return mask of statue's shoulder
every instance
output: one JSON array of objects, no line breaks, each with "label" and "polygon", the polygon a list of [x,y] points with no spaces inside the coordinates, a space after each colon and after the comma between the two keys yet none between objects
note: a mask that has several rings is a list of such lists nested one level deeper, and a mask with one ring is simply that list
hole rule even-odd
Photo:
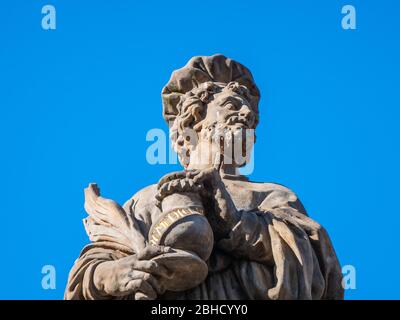
[{"label": "statue's shoulder", "polygon": [[157,193],[157,184],[152,184],[150,185],[145,187],[136,192],[136,193],[125,202],[124,207],[125,209],[129,209],[133,207],[137,208],[141,208],[145,209],[145,208],[153,210],[156,206],[156,200],[155,196]]},{"label": "statue's shoulder", "polygon": [[306,215],[306,211],[304,207],[297,194],[291,189],[281,184],[270,182],[261,182],[247,181],[247,187],[251,190],[258,194],[260,199],[260,207],[267,208],[276,208],[288,206],[294,208],[300,212]]},{"label": "statue's shoulder", "polygon": [[297,194],[291,189],[281,184],[273,182],[264,182],[248,181],[248,182],[254,190],[258,190],[265,193],[279,195],[286,198],[288,201],[297,199]]}]

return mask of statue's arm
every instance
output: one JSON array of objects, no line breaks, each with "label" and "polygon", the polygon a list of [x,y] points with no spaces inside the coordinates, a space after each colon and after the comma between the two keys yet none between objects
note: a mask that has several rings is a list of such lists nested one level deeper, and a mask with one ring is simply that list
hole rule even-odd
[{"label": "statue's arm", "polygon": [[69,274],[67,285],[64,296],[65,299],[70,300],[96,300],[113,299],[114,297],[108,295],[101,291],[95,284],[94,275],[96,268],[102,263],[109,261],[114,261],[124,256],[120,251],[119,251],[105,243],[94,243],[86,246],[82,251],[79,257],[75,262]]},{"label": "statue's arm", "polygon": [[166,269],[150,259],[169,252],[170,248],[153,246],[147,247],[139,252],[132,254],[120,251],[122,248],[113,247],[106,243],[96,243],[85,247],[82,253],[71,270],[65,295],[65,299],[101,300],[108,299],[130,299],[134,300],[151,299],[155,299],[160,294],[164,292],[164,288],[159,281],[160,277],[165,276]]},{"label": "statue's arm", "polygon": [[[274,212],[282,208],[286,208],[292,213],[302,216],[306,216],[305,209],[295,194],[291,192],[287,191],[276,190],[268,193],[265,198],[255,210],[248,211],[242,210],[236,210],[230,196],[222,184],[220,195],[224,195],[222,200],[217,201],[220,207],[231,207],[226,211],[235,212],[229,215],[237,217],[235,220],[225,220],[229,231],[225,235],[217,244],[221,249],[239,257],[262,263],[270,264],[273,260],[272,251],[271,229],[273,225]],[[230,203],[230,205],[224,205],[224,203]]]},{"label": "statue's arm", "polygon": [[[242,283],[249,283],[249,296],[258,292],[264,292],[271,299],[342,299],[343,295],[341,268],[329,237],[325,229],[305,214],[304,209],[298,199],[294,201],[282,201],[281,194],[277,193],[260,205],[258,209],[250,212],[240,211],[240,219],[227,236],[217,242],[217,247],[240,260],[237,273],[242,277]],[[249,268],[259,270],[256,272],[249,272]]]},{"label": "statue's arm", "polygon": [[84,221],[86,230],[92,243],[84,248],[74,265],[70,273],[65,294],[65,299],[132,299],[155,298],[160,289],[153,275],[163,271],[155,262],[150,260],[154,257],[165,253],[163,247],[148,247],[141,229],[147,224],[141,219],[143,215],[147,216],[146,210],[142,210],[140,214],[136,212],[133,198],[129,201],[128,205],[123,208],[113,201],[100,197],[98,187],[91,184],[85,191],[85,208],[89,215]]},{"label": "statue's arm", "polygon": [[238,258],[244,258],[244,259],[262,263],[270,263],[272,260],[271,239],[270,238],[268,224],[263,213],[255,211],[253,212],[239,211],[239,221],[235,224],[227,235],[227,236],[219,240],[216,245],[220,249]]}]

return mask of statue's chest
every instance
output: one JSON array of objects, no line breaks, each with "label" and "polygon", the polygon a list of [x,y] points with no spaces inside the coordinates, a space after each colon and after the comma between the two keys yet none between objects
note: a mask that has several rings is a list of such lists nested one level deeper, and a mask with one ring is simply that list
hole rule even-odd
[{"label": "statue's chest", "polygon": [[250,211],[256,209],[261,203],[265,197],[265,193],[256,191],[246,188],[246,185],[228,183],[230,184],[225,184],[226,188],[230,195],[237,209],[240,210]]}]

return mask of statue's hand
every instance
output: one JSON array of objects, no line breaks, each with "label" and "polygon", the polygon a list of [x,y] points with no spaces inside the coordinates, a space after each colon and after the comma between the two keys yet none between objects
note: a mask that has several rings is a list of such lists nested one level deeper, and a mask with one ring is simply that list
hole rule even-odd
[{"label": "statue's hand", "polygon": [[162,254],[170,252],[171,248],[160,246],[149,246],[137,254],[112,261],[101,262],[96,268],[94,274],[94,284],[101,294],[111,296],[119,297],[131,294],[135,294],[135,300],[156,299],[158,295],[163,293],[165,290],[160,283],[160,278],[164,276],[168,277],[168,273],[166,269],[150,259]]},{"label": "statue's hand", "polygon": [[161,207],[161,202],[167,197],[176,193],[196,193],[201,194],[205,192],[204,187],[201,183],[195,183],[193,179],[197,174],[197,172],[184,170],[186,171],[179,171],[170,173],[162,177],[159,181],[157,186],[158,188],[158,192],[156,198],[158,202],[158,206]]},{"label": "statue's hand", "polygon": [[216,239],[224,237],[229,233],[239,220],[240,218],[239,212],[234,204],[232,199],[223,182],[220,173],[220,166],[217,164],[212,167],[194,172],[193,182],[202,185],[205,192],[202,194],[203,202],[209,222],[213,229]]},{"label": "statue's hand", "polygon": [[206,215],[211,225],[213,230],[218,238],[223,237],[229,232],[239,219],[239,214],[221,178],[220,171],[220,164],[201,170],[191,170],[171,173],[165,176],[159,181],[158,186],[159,191],[156,197],[160,204],[165,197],[177,193],[191,192],[199,194],[202,199],[203,206],[206,211]]},{"label": "statue's hand", "polygon": [[[167,197],[176,193],[195,193],[205,197],[209,196],[213,191],[222,181],[217,168],[212,167],[201,170],[187,170],[174,172],[167,174],[160,179],[157,186],[158,192],[156,198],[159,204]],[[209,182],[214,186],[207,185]]]}]

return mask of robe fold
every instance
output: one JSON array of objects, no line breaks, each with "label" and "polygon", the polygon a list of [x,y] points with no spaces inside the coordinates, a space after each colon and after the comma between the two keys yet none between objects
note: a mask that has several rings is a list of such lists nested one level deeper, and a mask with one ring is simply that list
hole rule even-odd
[{"label": "robe fold", "polygon": [[[166,292],[157,299],[198,299],[202,300],[227,299],[343,299],[342,277],[340,265],[328,235],[324,228],[308,217],[301,203],[292,191],[278,184],[268,183],[235,182],[244,184],[245,189],[249,191],[244,201],[235,203],[240,212],[240,219],[227,237],[216,242],[212,253],[208,261],[208,276],[201,284],[192,289],[181,292]],[[70,273],[64,299],[134,299],[134,295],[123,297],[103,296],[96,288],[93,281],[93,274],[97,265],[104,261],[115,260],[134,253],[115,243],[104,241],[98,241],[90,244],[83,249]],[[155,184],[140,191],[124,204],[124,209],[137,223],[143,236],[146,240],[152,223],[160,214],[154,198],[157,191]]]}]

